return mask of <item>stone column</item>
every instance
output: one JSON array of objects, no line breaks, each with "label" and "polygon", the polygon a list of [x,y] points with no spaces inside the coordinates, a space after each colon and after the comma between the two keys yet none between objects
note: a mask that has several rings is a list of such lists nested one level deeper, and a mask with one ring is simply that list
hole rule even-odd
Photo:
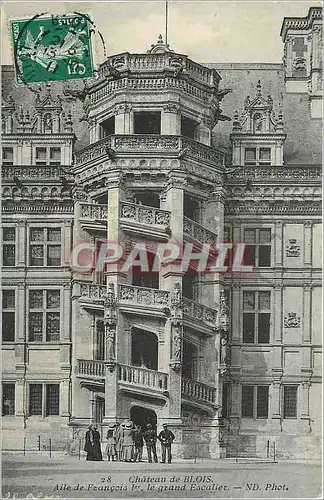
[{"label": "stone column", "polygon": [[272,314],[274,319],[273,322],[273,338],[274,342],[281,343],[282,341],[282,333],[283,335],[282,326],[282,309],[283,291],[282,282],[274,287],[274,294],[272,310]]},{"label": "stone column", "polygon": [[305,284],[303,287],[303,308],[302,319],[303,323],[302,334],[302,343],[311,343],[311,306],[312,308],[311,299],[311,294],[312,288],[310,284]]},{"label": "stone column", "polygon": [[169,103],[163,106],[163,111],[161,121],[161,135],[181,135],[181,115],[180,108],[178,104]]},{"label": "stone column", "polygon": [[105,378],[105,408],[104,423],[108,424],[116,421],[118,410],[117,406],[118,384],[118,369],[116,365],[113,365],[108,362],[105,362],[105,371],[106,369]]},{"label": "stone column", "polygon": [[26,253],[27,241],[27,221],[25,220],[20,220],[19,222],[18,220],[18,224],[17,233],[18,231],[17,240],[17,257],[16,262],[17,260],[17,266],[25,266],[29,264],[26,261],[27,251]]},{"label": "stone column", "polygon": [[66,379],[61,380],[60,385],[60,413],[62,417],[68,417],[70,416],[69,405],[69,397],[70,385],[70,381],[68,378]]},{"label": "stone column", "polygon": [[304,221],[304,266],[311,267],[312,259],[311,261],[312,245],[312,222],[310,221]]},{"label": "stone column", "polygon": [[275,267],[282,267],[283,263],[283,225],[282,221],[276,221],[275,224],[275,254],[274,261]]},{"label": "stone column", "polygon": [[232,308],[231,306],[232,312],[232,329],[231,327],[232,335],[232,342],[241,342],[240,333],[241,330],[240,325],[241,304],[240,301],[240,285],[238,284],[233,284],[232,289]]},{"label": "stone column", "polygon": [[26,324],[26,290],[25,283],[21,283],[18,285],[17,296],[17,311],[19,311],[16,319],[17,323],[16,328],[16,340],[19,342],[25,342],[27,337],[25,328]]},{"label": "stone column", "polygon": [[25,379],[23,378],[19,378],[16,380],[15,389],[15,416],[24,418],[25,416],[25,406],[26,402],[25,393]]},{"label": "stone column", "polygon": [[123,103],[115,106],[115,111],[114,109],[115,117],[115,134],[129,135],[134,133],[133,128],[133,118],[131,113],[132,109],[131,105],[127,103]]},{"label": "stone column", "polygon": [[308,381],[304,381],[299,387],[300,409],[300,413],[301,425],[303,429],[304,432],[310,432],[310,418],[309,409],[310,411],[309,404],[310,382]]},{"label": "stone column", "polygon": [[281,385],[279,380],[274,380],[270,386],[269,395],[269,416],[271,419],[271,425],[274,431],[280,431],[281,423]]}]

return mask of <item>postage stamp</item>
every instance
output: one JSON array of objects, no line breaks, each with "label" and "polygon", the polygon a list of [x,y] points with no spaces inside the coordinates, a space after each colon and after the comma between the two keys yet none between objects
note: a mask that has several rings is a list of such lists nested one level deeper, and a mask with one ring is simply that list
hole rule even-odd
[{"label": "postage stamp", "polygon": [[91,31],[90,21],[86,15],[67,15],[44,17],[37,15],[30,19],[20,19],[11,21],[11,33],[14,55],[14,63],[17,83],[36,83],[54,81],[63,81],[88,78],[93,76],[93,57],[91,43]]}]

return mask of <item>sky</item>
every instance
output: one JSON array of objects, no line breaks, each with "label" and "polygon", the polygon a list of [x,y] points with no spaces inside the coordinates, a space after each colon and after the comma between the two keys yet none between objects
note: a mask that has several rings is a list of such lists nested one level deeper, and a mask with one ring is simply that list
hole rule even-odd
[{"label": "sky", "polygon": [[[198,62],[263,62],[276,63],[282,61],[283,47],[280,34],[283,17],[305,17],[310,6],[320,6],[321,2],[291,1],[240,1],[234,2],[227,0],[220,1],[206,0],[170,0],[168,4],[168,43],[174,51],[187,55]],[[10,19],[28,18],[40,13],[61,14],[76,11],[90,13],[95,24],[104,37],[107,56],[127,51],[141,53],[146,52],[157,39],[158,35],[165,32],[165,1],[129,1],[124,0],[101,2],[48,2],[42,1],[18,2],[10,1],[2,3],[1,21],[2,25],[1,50],[1,64],[12,64],[12,50],[8,27]],[[97,63],[103,61],[104,55],[99,36],[95,40],[94,48]]]}]

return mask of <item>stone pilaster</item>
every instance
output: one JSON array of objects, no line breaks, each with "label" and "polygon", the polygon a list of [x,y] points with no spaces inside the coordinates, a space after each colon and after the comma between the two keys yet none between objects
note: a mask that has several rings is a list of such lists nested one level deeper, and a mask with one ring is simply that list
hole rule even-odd
[{"label": "stone pilaster", "polygon": [[312,245],[312,222],[310,221],[304,221],[304,267],[310,267],[311,265]]},{"label": "stone pilaster", "polygon": [[311,297],[312,287],[308,284],[303,286],[303,308],[302,319],[303,323],[302,334],[302,343],[311,343],[311,314],[312,308]]},{"label": "stone pilaster", "polygon": [[70,387],[70,381],[68,378],[66,379],[61,380],[60,387],[60,413],[62,417],[69,417],[70,415],[69,402],[70,393],[69,395]]},{"label": "stone pilaster", "polygon": [[27,252],[26,253],[27,246],[27,221],[25,220],[21,221],[21,219],[18,223],[17,248],[17,265],[20,266],[25,266],[29,264],[26,262]]},{"label": "stone pilaster", "polygon": [[181,135],[181,117],[180,108],[178,104],[169,103],[163,106],[163,110],[161,122],[161,135]]}]

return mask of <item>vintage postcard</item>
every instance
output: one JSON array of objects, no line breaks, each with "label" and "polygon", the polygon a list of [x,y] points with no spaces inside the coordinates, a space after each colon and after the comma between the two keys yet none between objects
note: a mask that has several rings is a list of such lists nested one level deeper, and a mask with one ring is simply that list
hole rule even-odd
[{"label": "vintage postcard", "polygon": [[123,1],[98,2],[5,2],[1,3],[2,207],[2,498],[277,498],[321,498],[322,422],[322,39],[322,3],[313,1]]}]

